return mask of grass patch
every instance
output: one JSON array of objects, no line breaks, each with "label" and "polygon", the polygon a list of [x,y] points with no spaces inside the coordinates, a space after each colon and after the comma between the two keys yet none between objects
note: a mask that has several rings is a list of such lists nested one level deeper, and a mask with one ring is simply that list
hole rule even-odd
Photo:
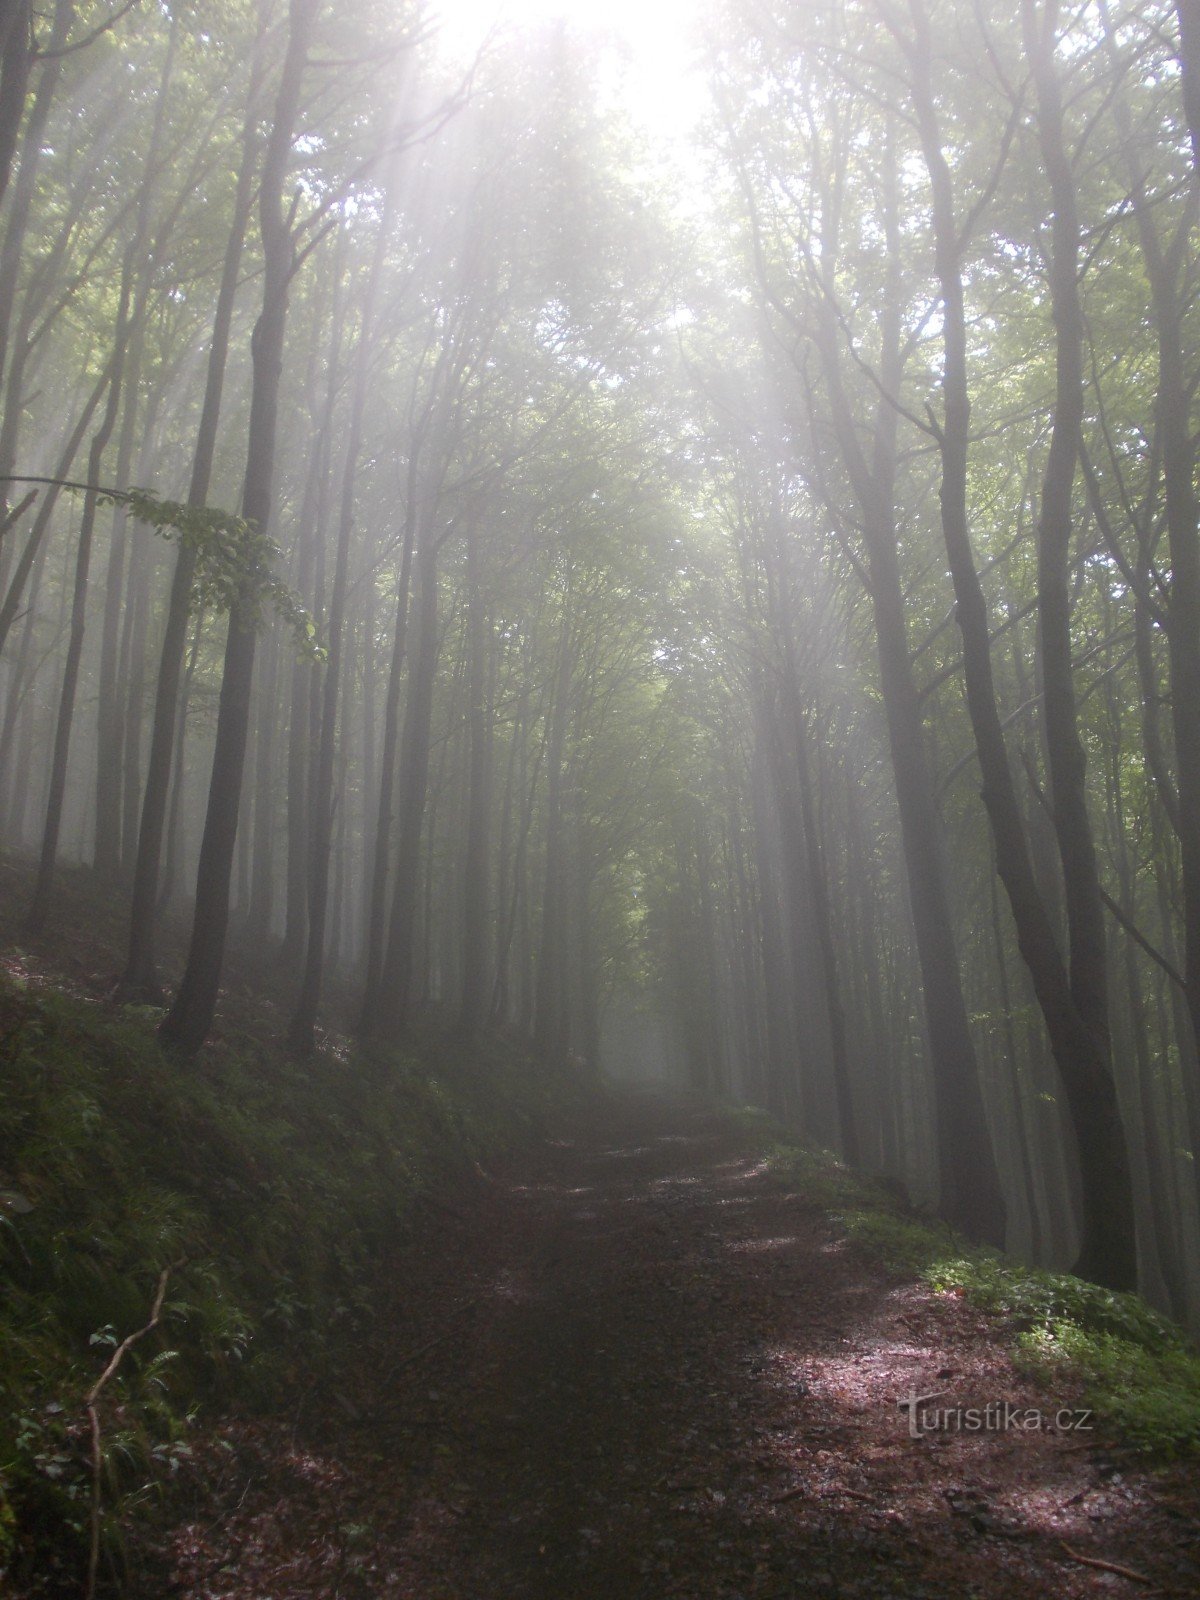
[{"label": "grass patch", "polygon": [[117,1342],[146,1323],[159,1273],[174,1261],[160,1328],[133,1349],[102,1397],[106,1536],[115,1540],[121,1513],[160,1484],[188,1453],[189,1424],[197,1408],[238,1399],[267,1407],[333,1358],[336,1342],[372,1317],[380,1262],[422,1214],[422,1198],[537,1133],[547,1107],[578,1092],[567,1077],[550,1073],[496,1039],[468,1048],[430,1031],[407,1051],[365,1061],[322,1054],[300,1064],[254,1043],[222,1045],[188,1068],[163,1057],[153,1035],[154,1013],[110,1010],[0,978],[0,1262],[8,1290],[0,1307],[0,1575],[19,1580],[54,1553],[65,1571],[77,1570],[87,1530],[90,1475],[84,1399]]}]

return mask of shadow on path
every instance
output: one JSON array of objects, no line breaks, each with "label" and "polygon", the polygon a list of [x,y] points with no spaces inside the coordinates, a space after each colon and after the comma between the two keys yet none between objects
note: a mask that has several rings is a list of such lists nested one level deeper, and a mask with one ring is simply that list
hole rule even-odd
[{"label": "shadow on path", "polygon": [[[196,1600],[298,1595],[437,1600],[759,1600],[894,1596],[897,1600],[1200,1593],[1195,1490],[1185,1475],[1122,1470],[1099,1436],[1011,1428],[910,1435],[900,1396],[940,1392],[939,1407],[1072,1406],[1076,1398],[1031,1391],[982,1317],[955,1298],[887,1279],[844,1248],[821,1213],[781,1183],[727,1119],[695,1105],[621,1093],[581,1125],[564,1129],[519,1173],[492,1182],[459,1213],[447,1209],[388,1287],[387,1332],[369,1348],[347,1351],[344,1392],[324,1397],[301,1427],[232,1431],[230,1452],[249,1481],[217,1525],[197,1520],[173,1537],[174,1592]],[[1128,1567],[1146,1582],[1086,1564],[1077,1557]]]}]

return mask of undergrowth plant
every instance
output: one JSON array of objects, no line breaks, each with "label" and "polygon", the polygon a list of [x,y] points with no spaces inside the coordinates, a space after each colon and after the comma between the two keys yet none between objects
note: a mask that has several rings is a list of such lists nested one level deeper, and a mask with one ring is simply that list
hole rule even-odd
[{"label": "undergrowth plant", "polygon": [[115,1011],[0,979],[0,1265],[8,1289],[0,1308],[0,1573],[18,1574],[52,1550],[65,1575],[78,1569],[88,1540],[91,1476],[85,1398],[120,1342],[146,1324],[160,1273],[171,1266],[159,1325],[130,1351],[96,1405],[101,1422],[104,1535],[109,1562],[116,1558],[123,1515],[167,1480],[188,1456],[189,1423],[198,1408],[225,1404],[235,1391],[245,1403],[270,1405],[304,1376],[332,1361],[345,1332],[371,1318],[380,1261],[418,1216],[422,1195],[532,1133],[550,1099],[572,1093],[571,1085],[497,1040],[465,1047],[429,1030],[407,1052],[362,1060],[327,1052],[299,1062],[254,1044],[211,1051],[198,1067],[183,1070],[159,1051],[145,1009]]},{"label": "undergrowth plant", "polygon": [[831,1217],[857,1251],[901,1277],[917,1277],[936,1292],[961,1296],[996,1320],[1012,1335],[1017,1365],[1046,1384],[1077,1383],[1104,1426],[1139,1451],[1163,1459],[1200,1454],[1200,1357],[1182,1331],[1135,1294],[1115,1292],[1071,1275],[1028,1267],[989,1248],[973,1246],[950,1227],[902,1206],[883,1183],[851,1172],[826,1152],[801,1149],[768,1135],[765,1125],[751,1122],[778,1175]]}]

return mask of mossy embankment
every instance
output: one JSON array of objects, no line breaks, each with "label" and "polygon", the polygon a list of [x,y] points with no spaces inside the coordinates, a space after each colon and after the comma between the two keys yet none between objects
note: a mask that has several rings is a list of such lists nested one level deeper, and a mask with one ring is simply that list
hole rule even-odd
[{"label": "mossy embankment", "polygon": [[0,1310],[0,1575],[20,1584],[36,1570],[79,1574],[91,1531],[93,1476],[86,1396],[120,1342],[147,1323],[161,1275],[169,1268],[160,1325],[127,1352],[99,1399],[105,1547],[116,1546],[122,1524],[186,1463],[195,1427],[230,1405],[273,1407],[323,1369],[376,1311],[378,1280],[392,1252],[452,1187],[479,1181],[478,1170],[538,1135],[545,1114],[586,1091],[565,1073],[547,1071],[504,1040],[462,1043],[431,1028],[402,1051],[367,1058],[332,1048],[301,1062],[225,1026],[223,1041],[189,1066],[163,1055],[154,1038],[154,1013],[115,1009],[0,976],[0,1261],[7,1289]]},{"label": "mossy embankment", "polygon": [[1048,1386],[1079,1386],[1103,1433],[1142,1455],[1165,1460],[1200,1455],[1200,1354],[1185,1332],[1135,1294],[1114,1292],[1067,1274],[1033,1268],[991,1249],[974,1245],[945,1224],[903,1206],[884,1184],[845,1168],[828,1152],[800,1149],[773,1120],[753,1110],[735,1113],[784,1184],[823,1210],[850,1247],[900,1279],[918,1280],[934,1294],[958,1297],[979,1309],[1012,1342],[1016,1366]]}]

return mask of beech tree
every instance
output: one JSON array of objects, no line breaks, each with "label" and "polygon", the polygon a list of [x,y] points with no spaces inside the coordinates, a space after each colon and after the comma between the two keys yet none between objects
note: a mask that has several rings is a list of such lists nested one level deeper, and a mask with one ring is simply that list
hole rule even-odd
[{"label": "beech tree", "polygon": [[497,33],[464,63],[425,8],[237,0],[216,12],[58,1],[0,6],[0,840],[39,948],[66,916],[68,878],[130,916],[115,1002],[163,1006],[162,1037],[187,1058],[219,1028],[226,947],[266,974],[287,1046],[305,1056],[359,1037],[374,1071],[395,1071],[414,1029],[448,1026],[465,1052],[501,1027],[546,1061],[644,1073],[762,1106],[853,1164],[886,1174],[971,1235],[1200,1316],[1200,1066],[1200,550],[1196,493],[1196,15],[1191,3],[904,0],[724,0],[701,44],[703,178],[666,171],[621,104],[608,46],[560,22]]}]

